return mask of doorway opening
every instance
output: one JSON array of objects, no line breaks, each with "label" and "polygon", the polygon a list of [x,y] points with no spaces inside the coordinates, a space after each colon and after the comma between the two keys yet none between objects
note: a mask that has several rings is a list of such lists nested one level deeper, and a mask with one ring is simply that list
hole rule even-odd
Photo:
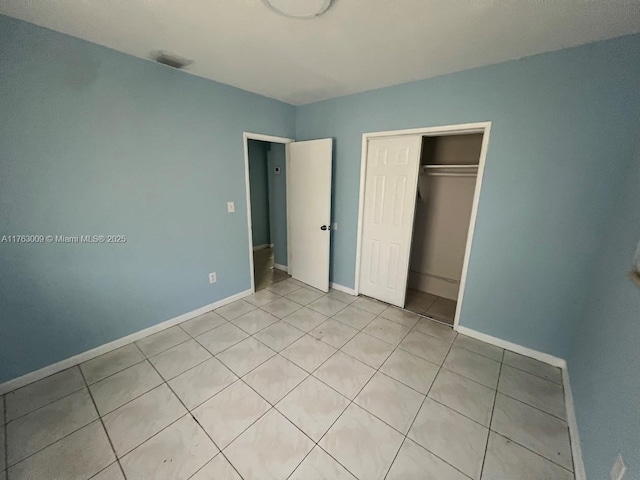
[{"label": "doorway opening", "polygon": [[288,278],[287,267],[287,229],[286,206],[286,174],[285,145],[281,143],[268,142],[259,140],[249,139],[248,144],[250,192],[251,200],[251,216],[255,290],[259,291],[273,284]]},{"label": "doorway opening", "polygon": [[456,327],[459,321],[489,135],[491,122],[472,124],[364,134],[361,174],[360,203],[356,263],[356,292],[406,309]]},{"label": "doorway opening", "polygon": [[405,309],[453,325],[456,310],[472,208],[482,144],[483,133],[457,135],[423,136],[418,181]]},{"label": "doorway opening", "polygon": [[249,259],[252,291],[263,289],[290,277],[320,291],[328,292],[329,287],[332,155],[333,139],[319,139],[295,142],[291,139],[244,132],[245,175],[249,246]]},{"label": "doorway opening", "polygon": [[245,133],[245,166],[247,186],[247,201],[250,241],[250,254],[252,289],[258,291],[289,278],[288,269],[288,242],[286,180],[286,145],[294,140],[255,134]]}]

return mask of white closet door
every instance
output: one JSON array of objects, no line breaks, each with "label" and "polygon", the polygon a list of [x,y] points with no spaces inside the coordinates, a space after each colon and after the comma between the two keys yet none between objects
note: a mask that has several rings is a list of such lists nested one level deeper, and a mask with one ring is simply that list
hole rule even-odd
[{"label": "white closet door", "polygon": [[332,146],[332,139],[322,139],[318,140],[288,143],[287,186],[287,195],[291,277],[325,292],[329,289],[330,236],[331,208]]},{"label": "white closet door", "polygon": [[416,203],[417,178],[419,170],[422,137],[418,135],[373,138],[368,141],[365,187],[360,280],[360,293],[403,308],[405,300],[415,207]]}]

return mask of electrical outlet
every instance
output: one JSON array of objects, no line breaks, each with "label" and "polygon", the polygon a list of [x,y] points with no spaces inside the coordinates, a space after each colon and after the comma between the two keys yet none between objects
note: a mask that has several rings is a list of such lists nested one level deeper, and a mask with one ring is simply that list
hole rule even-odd
[{"label": "electrical outlet", "polygon": [[627,469],[621,454],[619,454],[614,461],[612,468],[610,472],[610,480],[623,480]]},{"label": "electrical outlet", "polygon": [[209,274],[209,283],[212,284],[216,283],[217,279],[216,274],[217,273],[213,272]]},{"label": "electrical outlet", "polygon": [[235,205],[233,201],[229,201],[231,202],[227,202],[227,207],[228,213],[234,213],[235,211]]}]

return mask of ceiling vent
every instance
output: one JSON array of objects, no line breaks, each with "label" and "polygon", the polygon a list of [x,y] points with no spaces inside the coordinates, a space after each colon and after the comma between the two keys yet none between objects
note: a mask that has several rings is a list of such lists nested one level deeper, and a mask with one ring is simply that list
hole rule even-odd
[{"label": "ceiling vent", "polygon": [[151,53],[151,58],[157,62],[168,66],[174,68],[178,69],[182,69],[192,64],[193,61],[162,51],[156,51]]}]

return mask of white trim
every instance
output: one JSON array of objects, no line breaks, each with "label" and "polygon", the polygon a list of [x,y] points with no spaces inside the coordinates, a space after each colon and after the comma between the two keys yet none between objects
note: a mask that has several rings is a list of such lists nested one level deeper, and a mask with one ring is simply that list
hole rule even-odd
[{"label": "white trim", "polygon": [[475,133],[483,133],[487,126],[491,124],[490,120],[485,122],[479,122],[464,124],[457,124],[441,126],[427,127],[421,127],[410,129],[406,129],[386,131],[370,132],[363,135],[368,138],[407,135],[414,135],[418,134],[423,135],[427,134],[431,136],[460,135]]},{"label": "white trim", "polygon": [[287,233],[287,273],[291,276],[292,268],[292,260],[291,239],[290,230],[289,225],[291,224],[290,219],[290,205],[288,201],[289,197],[288,193],[290,192],[290,175],[288,174],[290,171],[290,147],[287,143],[285,146],[285,169],[286,173],[285,180],[285,186],[287,194],[286,211]]},{"label": "white trim", "polygon": [[569,379],[568,368],[565,366],[562,370],[566,409],[568,426],[569,426],[570,438],[573,460],[575,480],[587,480],[581,448],[574,403]]},{"label": "white trim", "polygon": [[254,133],[250,132],[243,132],[244,138],[246,139],[250,139],[274,143],[280,143],[285,144],[294,142],[295,140],[290,138],[261,134]]},{"label": "white trim", "polygon": [[460,316],[462,309],[463,300],[467,277],[469,262],[476,222],[479,203],[480,194],[482,186],[487,152],[491,126],[491,121],[485,124],[478,169],[472,205],[472,211],[467,236],[465,251],[458,295],[457,305],[454,318],[454,328],[459,325]]},{"label": "white trim", "polygon": [[253,246],[253,251],[256,251],[268,248],[273,248],[274,246],[274,244],[261,244],[263,245]]},{"label": "white trim", "polygon": [[288,266],[283,265],[275,263],[274,264],[274,268],[288,273]]},{"label": "white trim", "polygon": [[[458,327],[461,312],[469,261],[476,221],[481,188],[482,184],[487,152],[490,133],[492,123],[488,121],[474,123],[420,128],[390,131],[363,133],[362,140],[359,199],[355,275],[355,295],[359,294],[360,273],[362,242],[362,234],[364,214],[364,189],[365,183],[368,139],[378,137],[408,135],[424,135],[437,136],[479,133],[483,133],[483,138],[470,220],[467,238],[456,311],[454,321],[454,328]],[[409,273],[407,270],[407,279]]]},{"label": "white trim", "polygon": [[562,369],[566,369],[566,360],[549,354],[516,344],[506,340],[491,336],[463,326],[459,325],[453,329],[460,333],[484,342],[540,361]]},{"label": "white trim", "polygon": [[356,297],[356,293],[354,289],[335,283],[331,282],[330,284],[330,288]]},{"label": "white trim", "polygon": [[532,358],[559,368],[562,370],[562,374],[566,409],[574,467],[575,480],[586,480],[586,475],[580,442],[573,398],[566,360],[504,340],[488,335],[481,333],[463,326],[459,326],[454,329],[460,333],[476,339],[523,355]]},{"label": "white trim", "polygon": [[246,290],[212,303],[126,336],[50,365],[0,384],[0,395],[4,394],[84,362],[163,330],[221,307],[252,294],[252,290]]},{"label": "white trim", "polygon": [[[248,139],[277,143],[281,143],[286,144],[291,143],[295,140],[289,138],[266,135],[248,132],[243,132],[244,163],[245,169],[245,191],[247,210],[248,239],[249,245],[249,270],[251,285],[251,293],[255,292],[254,264],[253,257],[253,243],[252,234],[251,211],[250,188],[249,166],[248,149]],[[288,149],[286,149],[286,155],[288,158]]]},{"label": "white trim", "polygon": [[367,134],[363,134],[362,138],[361,153],[360,183],[359,190],[359,204],[358,211],[357,232],[356,255],[355,272],[354,291],[357,296],[359,293],[360,275],[362,240],[362,235],[364,216],[364,210],[366,171],[367,157],[368,153],[367,149],[368,145],[368,138]]}]

